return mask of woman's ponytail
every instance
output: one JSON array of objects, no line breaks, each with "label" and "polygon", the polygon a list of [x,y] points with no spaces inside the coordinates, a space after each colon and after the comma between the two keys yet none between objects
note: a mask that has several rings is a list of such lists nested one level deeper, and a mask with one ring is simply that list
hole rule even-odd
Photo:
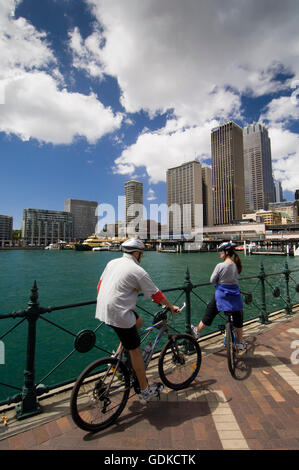
[{"label": "woman's ponytail", "polygon": [[240,258],[237,253],[234,253],[234,258],[233,260],[237,267],[238,273],[240,274],[242,270],[242,264]]}]

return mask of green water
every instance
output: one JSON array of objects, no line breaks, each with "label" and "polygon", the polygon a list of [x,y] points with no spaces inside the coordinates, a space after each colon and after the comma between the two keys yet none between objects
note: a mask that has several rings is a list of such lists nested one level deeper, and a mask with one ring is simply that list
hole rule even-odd
[{"label": "green water", "polygon": [[[122,253],[58,251],[0,251],[0,314],[5,314],[26,308],[33,282],[37,281],[40,305],[44,307],[62,305],[95,300],[98,280],[107,262],[122,255]],[[162,290],[184,285],[187,267],[193,284],[208,283],[210,275],[214,267],[220,260],[217,253],[171,254],[152,252],[146,252],[141,265],[148,271],[156,285]],[[74,349],[74,337],[56,328],[40,318],[37,324],[36,384]],[[0,364],[0,381],[16,387],[22,387],[26,356],[27,321],[25,321],[2,340],[5,347],[5,364]],[[95,305],[85,307],[68,309],[42,315],[46,318],[75,334],[84,329],[94,329],[100,324],[94,317]],[[299,257],[261,256],[241,256],[243,267],[241,277],[258,275],[262,261],[267,274],[283,270],[286,260],[290,269],[299,269]],[[43,383],[50,385],[75,377],[82,368],[94,359],[104,354],[94,348],[90,353],[82,354],[76,352]],[[213,285],[195,289],[191,297],[192,303],[192,323],[197,323],[201,318],[205,310],[205,304],[210,300],[214,290]],[[244,314],[246,320],[260,315],[256,306],[260,304],[260,286],[256,279],[239,282],[241,290],[253,293],[255,303],[245,307]],[[279,286],[284,296],[285,279],[282,274],[267,278],[267,308],[268,312],[284,307],[284,302],[280,299],[274,299],[272,292],[273,287]],[[97,332],[97,345],[110,351],[117,346],[117,339],[114,332],[105,326]],[[0,320],[0,337],[10,328],[17,323],[19,319]],[[179,330],[185,330],[185,315],[173,319],[172,325]],[[173,292],[165,295],[174,303],[182,306],[184,295],[178,299],[180,292]],[[0,385],[0,401],[17,392]],[[139,304],[152,312],[158,310],[152,302],[141,299]],[[290,281],[290,295],[293,302],[298,301],[299,296],[295,291],[295,281]],[[140,310],[136,310],[144,319],[144,326],[151,324],[151,317]],[[222,318],[216,319],[214,323],[205,333],[216,330]],[[292,274],[293,279],[299,283],[299,272]]]}]

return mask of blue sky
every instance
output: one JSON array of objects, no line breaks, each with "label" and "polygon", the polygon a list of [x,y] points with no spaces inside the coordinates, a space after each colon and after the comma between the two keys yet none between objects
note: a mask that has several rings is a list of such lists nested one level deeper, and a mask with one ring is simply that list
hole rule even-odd
[{"label": "blue sky", "polygon": [[282,182],[285,198],[292,200],[295,189],[299,188],[299,153],[298,136],[299,94],[298,27],[299,3],[294,0],[283,2],[264,0],[248,2],[241,0],[213,1],[181,0],[114,0],[0,0],[0,52],[2,68],[0,72],[0,137],[1,172],[0,213],[14,216],[14,229],[21,228],[23,209],[28,207],[58,210],[64,210],[64,200],[70,197],[96,201],[117,206],[117,197],[123,195],[125,181],[134,177],[144,183],[144,205],[166,203],[165,169],[196,158],[204,164],[210,164],[210,130],[221,122],[231,119],[243,126],[254,121],[261,121],[267,126],[271,140],[274,176]]}]

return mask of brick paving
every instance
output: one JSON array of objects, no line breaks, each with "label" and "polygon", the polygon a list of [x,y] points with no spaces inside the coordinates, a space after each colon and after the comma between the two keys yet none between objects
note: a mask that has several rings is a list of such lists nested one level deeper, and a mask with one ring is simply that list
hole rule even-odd
[{"label": "brick paving", "polygon": [[[262,325],[256,322],[246,326],[243,333],[248,343],[248,351],[241,357],[239,367],[239,381],[232,378],[228,371],[225,352],[221,338],[217,336],[200,342],[203,353],[202,365],[198,377],[187,390],[175,392],[165,388],[161,395],[161,401],[153,401],[145,407],[140,405],[136,396],[132,396],[116,424],[101,432],[94,434],[86,433],[75,426],[69,414],[68,402],[52,400],[51,404],[45,406],[41,400],[45,412],[33,418],[16,422],[13,411],[7,412],[8,425],[0,424],[0,450],[122,450],[221,450],[225,449],[276,450],[283,449],[298,450],[299,446],[299,373],[299,356],[292,347],[299,338],[299,308],[296,312],[292,317],[283,313],[272,316],[270,325]],[[292,352],[295,360],[291,360]]]}]

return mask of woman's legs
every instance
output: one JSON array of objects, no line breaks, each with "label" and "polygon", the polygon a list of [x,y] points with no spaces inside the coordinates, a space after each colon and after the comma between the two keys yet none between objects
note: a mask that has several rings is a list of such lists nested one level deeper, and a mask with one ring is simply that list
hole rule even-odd
[{"label": "woman's legs", "polygon": [[216,315],[219,313],[217,307],[216,303],[215,294],[212,299],[208,305],[205,313],[202,320],[200,322],[197,327],[193,327],[193,332],[194,330],[195,334],[199,336],[200,332],[207,326],[211,325]]}]

